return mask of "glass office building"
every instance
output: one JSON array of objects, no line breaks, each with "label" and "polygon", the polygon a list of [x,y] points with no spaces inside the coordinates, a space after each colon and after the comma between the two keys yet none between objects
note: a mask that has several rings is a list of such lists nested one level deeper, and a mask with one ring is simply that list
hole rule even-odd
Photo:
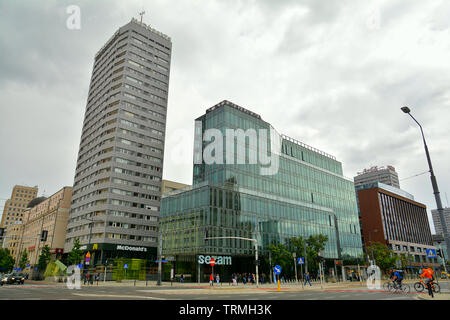
[{"label": "glass office building", "polygon": [[[205,234],[208,238],[223,237],[238,237],[256,239],[260,256],[268,256],[267,247],[271,244],[286,243],[290,238],[320,234],[328,235],[328,240],[324,253],[325,258],[338,259],[345,255],[356,257],[362,253],[362,247],[355,193],[352,179],[343,178],[341,163],[332,156],[286,136],[278,134],[270,124],[262,120],[259,115],[227,101],[222,102],[207,110],[205,114],[196,120],[194,154],[193,186],[163,196],[161,204],[161,227],[164,255],[175,261],[175,273],[190,273],[199,279],[208,272],[207,267],[200,267],[199,256],[231,257],[231,265],[221,272],[227,274],[237,272],[254,272],[254,242],[238,239],[219,239],[205,240]],[[217,148],[211,154],[218,164],[205,160],[213,142]],[[243,139],[239,139],[236,129],[241,129],[246,135]],[[221,142],[219,137],[211,138],[211,130],[223,137]],[[256,134],[257,144],[252,142],[252,132]],[[265,153],[271,161],[261,159]]]}]

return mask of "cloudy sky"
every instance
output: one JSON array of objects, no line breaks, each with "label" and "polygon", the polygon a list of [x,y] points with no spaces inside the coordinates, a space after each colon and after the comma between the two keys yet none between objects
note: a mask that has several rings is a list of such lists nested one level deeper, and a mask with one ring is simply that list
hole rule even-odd
[{"label": "cloudy sky", "polygon": [[[449,130],[450,104],[450,1],[409,1],[371,1],[370,5],[357,0],[324,1],[314,0],[187,0],[183,1],[153,0],[116,1],[108,0],[34,1],[0,0],[0,207],[4,204],[15,184],[39,185],[39,194],[51,195],[64,186],[72,186],[91,72],[95,54],[117,29],[145,10],[144,22],[170,36],[173,42],[164,178],[186,183],[192,183],[192,154],[194,119],[204,113],[206,109],[225,99],[258,113],[278,131],[333,155],[343,163],[345,177],[352,178],[359,171],[372,166],[393,165],[399,174],[402,187],[430,209],[436,207],[428,174],[408,178],[428,170],[419,128],[400,108],[407,104],[424,127],[444,205],[448,205],[446,193],[450,194]],[[67,8],[75,4],[81,9],[81,30],[67,29]]]}]

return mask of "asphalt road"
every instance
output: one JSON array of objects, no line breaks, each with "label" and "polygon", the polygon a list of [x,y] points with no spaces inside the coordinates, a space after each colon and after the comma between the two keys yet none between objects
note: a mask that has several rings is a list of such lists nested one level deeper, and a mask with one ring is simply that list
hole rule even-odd
[{"label": "asphalt road", "polygon": [[9,285],[0,287],[0,300],[152,300],[156,301],[161,300],[190,300],[194,301],[217,300],[330,300],[411,300],[416,299],[418,294],[414,292],[408,294],[383,292],[385,291],[370,290],[364,287],[358,288],[328,289],[318,290],[275,291],[277,289],[265,290],[213,290],[206,288],[175,288],[147,287],[149,288],[121,286],[121,287],[83,286],[80,290],[73,289],[69,289],[65,286],[60,284],[51,285],[45,284],[26,284],[24,285]]}]

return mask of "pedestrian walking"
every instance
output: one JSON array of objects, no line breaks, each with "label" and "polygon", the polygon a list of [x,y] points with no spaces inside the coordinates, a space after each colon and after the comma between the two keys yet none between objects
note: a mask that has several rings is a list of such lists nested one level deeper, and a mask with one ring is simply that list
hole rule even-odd
[{"label": "pedestrian walking", "polygon": [[95,277],[96,283],[97,287],[99,282],[100,277],[99,273],[97,273]]},{"label": "pedestrian walking", "polygon": [[234,286],[234,282],[235,278],[234,272],[231,277],[231,285]]},{"label": "pedestrian walking", "polygon": [[218,286],[220,283],[220,277],[218,273],[216,276],[216,282]]},{"label": "pedestrian walking", "polygon": [[214,278],[212,273],[211,272],[210,279],[210,286],[213,286]]},{"label": "pedestrian walking", "polygon": [[309,283],[310,287],[311,285],[312,287],[310,276],[308,271],[305,275],[304,279],[305,278],[304,286],[305,285],[307,284],[305,283]]}]

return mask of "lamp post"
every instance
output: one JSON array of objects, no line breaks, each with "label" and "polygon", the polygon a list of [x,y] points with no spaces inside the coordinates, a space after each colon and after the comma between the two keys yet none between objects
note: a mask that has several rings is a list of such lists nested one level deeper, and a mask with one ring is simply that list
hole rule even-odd
[{"label": "lamp post", "polygon": [[445,255],[442,250],[441,247],[441,243],[442,242],[438,241],[437,242],[439,246],[439,250],[441,251],[442,256],[441,256],[443,263],[445,273],[447,274],[446,264]]},{"label": "lamp post", "polygon": [[407,114],[419,125],[421,132],[429,168],[430,176],[436,203],[440,221],[443,229],[443,234],[444,238],[447,248],[447,256],[449,256],[450,248],[450,237],[448,233],[447,226],[444,217],[444,212],[441,200],[436,178],[433,170],[431,160],[426,142],[423,131],[422,127],[418,121],[410,114],[411,110],[406,106],[401,108],[402,111]]},{"label": "lamp post", "polygon": [[373,250],[371,236],[372,232],[376,233],[377,232],[379,231],[376,229],[369,231],[369,241],[371,248],[372,264],[375,264],[374,256],[373,254]]},{"label": "lamp post", "polygon": [[92,230],[93,224],[95,220],[93,219],[87,218],[83,218],[83,220],[87,220],[90,221],[90,227],[89,240],[87,249],[88,251],[89,252],[91,244],[92,234]]},{"label": "lamp post", "polygon": [[294,252],[292,253],[293,257],[295,270],[295,279],[297,283],[298,280],[297,274],[296,259],[296,252]]},{"label": "lamp post", "polygon": [[223,237],[209,237],[205,236],[204,240],[223,239],[236,239],[250,241],[254,243],[255,249],[255,257],[256,273],[255,278],[256,276],[256,285],[258,288],[259,284],[259,272],[258,263],[259,265],[258,256],[258,243],[257,239],[248,238],[240,237],[227,236]]}]

